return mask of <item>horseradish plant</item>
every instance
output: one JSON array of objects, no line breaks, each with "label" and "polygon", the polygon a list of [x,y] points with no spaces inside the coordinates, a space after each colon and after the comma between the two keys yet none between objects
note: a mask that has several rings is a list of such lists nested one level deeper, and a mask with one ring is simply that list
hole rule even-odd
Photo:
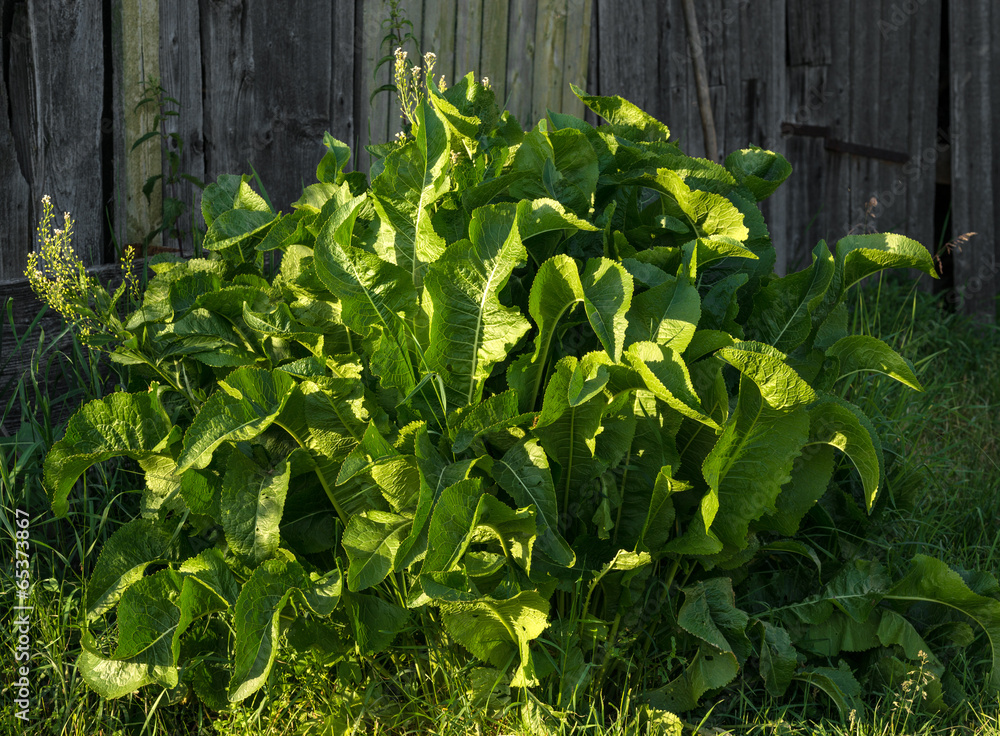
[{"label": "horseradish plant", "polygon": [[[350,151],[329,135],[317,177],[287,214],[274,213],[245,177],[223,176],[203,192],[207,259],[158,261],[140,308],[116,324],[111,357],[126,367],[128,389],[83,406],[45,460],[45,479],[55,514],[67,514],[73,488],[92,464],[124,455],[142,468],[142,514],[108,541],[90,578],[81,672],[95,691],[112,698],[146,686],[192,690],[213,709],[243,700],[265,685],[281,648],[312,649],[336,674],[345,703],[388,677],[409,687],[443,688],[441,661],[464,662],[469,689],[482,706],[513,701],[569,712],[628,688],[647,711],[685,712],[741,676],[790,699],[797,687],[819,688],[845,711],[857,707],[861,685],[928,671],[932,706],[945,706],[948,644],[972,641],[972,623],[985,631],[993,666],[988,685],[1000,686],[1000,603],[993,577],[955,571],[942,561],[918,554],[904,575],[857,556],[865,518],[885,498],[885,464],[876,430],[846,389],[853,375],[874,370],[920,390],[910,364],[875,337],[848,334],[845,296],[854,284],[888,267],[935,271],[925,248],[898,234],[859,235],[816,246],[809,268],[780,278],[772,271],[776,255],[758,205],[791,173],[785,158],[758,148],[736,151],[721,165],[682,154],[664,125],[621,98],[578,95],[607,125],[554,113],[526,133],[470,75],[443,93],[432,82],[413,110],[411,136],[376,148],[372,180],[344,170]],[[261,269],[267,251],[282,254],[277,274]]]}]

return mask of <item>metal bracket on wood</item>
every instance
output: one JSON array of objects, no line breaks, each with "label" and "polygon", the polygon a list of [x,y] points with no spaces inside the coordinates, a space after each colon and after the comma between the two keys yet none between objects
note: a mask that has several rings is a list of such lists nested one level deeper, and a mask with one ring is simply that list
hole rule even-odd
[{"label": "metal bracket on wood", "polygon": [[785,122],[781,124],[781,135],[793,135],[820,138],[824,138],[824,148],[827,150],[883,160],[888,162],[906,164],[910,159],[909,154],[876,147],[839,140],[831,137],[831,128],[826,126],[802,125]]}]

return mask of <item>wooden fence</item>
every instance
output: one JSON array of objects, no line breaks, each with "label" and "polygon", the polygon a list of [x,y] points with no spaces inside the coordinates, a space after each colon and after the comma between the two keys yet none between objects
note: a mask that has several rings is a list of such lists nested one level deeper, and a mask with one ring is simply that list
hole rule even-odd
[{"label": "wooden fence", "polygon": [[[964,233],[977,232],[944,260],[946,283],[956,285],[962,308],[993,322],[999,288],[996,241],[1000,167],[992,130],[1000,97],[1000,11],[988,0],[829,0],[703,0],[697,4],[697,33],[687,29],[679,0],[400,0],[398,6],[422,49],[437,52],[436,74],[486,76],[522,125],[529,126],[549,109],[583,113],[568,83],[584,84],[591,93],[624,95],[667,123],[686,151],[698,156],[705,152],[695,76],[696,61],[702,60],[721,154],[753,143],[781,151],[795,168],[791,181],[764,205],[782,269],[800,266],[817,240],[867,230],[903,232],[934,248]],[[324,130],[351,144],[360,169],[368,164],[363,144],[388,140],[400,127],[391,93],[371,93],[389,81],[390,63],[373,75],[378,60],[388,53],[385,0],[268,3],[261,0],[0,0],[0,194],[0,284],[21,277],[43,193],[76,218],[77,246],[89,264],[113,262],[116,244],[137,242],[159,223],[164,196],[196,204],[197,191],[186,182],[143,194],[146,179],[168,170],[170,153],[179,153],[180,171],[209,182],[221,173],[259,172],[275,205],[288,210],[321,155]],[[131,144],[154,125],[151,105],[135,110],[145,83],[155,78],[179,104],[164,126],[184,147]],[[191,240],[161,243],[191,253]],[[201,219],[189,213],[181,224],[189,232]]]}]

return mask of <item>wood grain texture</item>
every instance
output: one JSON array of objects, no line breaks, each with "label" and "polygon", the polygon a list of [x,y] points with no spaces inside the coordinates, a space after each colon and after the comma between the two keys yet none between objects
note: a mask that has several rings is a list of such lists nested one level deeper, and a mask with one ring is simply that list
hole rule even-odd
[{"label": "wood grain texture", "polygon": [[423,28],[421,32],[421,48],[423,52],[433,52],[438,56],[435,68],[435,78],[444,75],[448,84],[452,84],[459,75],[464,75],[468,70],[456,67],[455,53],[456,47],[456,28],[458,8],[456,0],[431,0],[425,3],[423,18]]},{"label": "wood grain texture", "polygon": [[808,0],[791,0],[787,6],[788,52],[789,66],[826,66],[832,62],[832,50],[830,46],[831,18],[831,5],[826,2],[812,2]]},{"label": "wood grain texture", "polygon": [[538,0],[510,0],[509,7],[507,68],[506,72],[507,108],[524,128],[531,128],[535,122],[531,120],[535,56],[535,31],[537,16]]},{"label": "wood grain texture", "polygon": [[[0,198],[0,281],[22,277],[27,261],[27,255],[32,248],[32,229],[30,225],[30,208],[31,191],[16,148],[12,127],[11,97],[4,78],[0,78],[0,190],[3,194]],[[0,24],[0,49],[8,48],[13,41]],[[0,18],[6,17],[11,1],[0,0]],[[8,61],[4,59],[2,68],[8,68]]]},{"label": "wood grain texture", "polygon": [[537,8],[537,17],[535,31],[535,59],[530,121],[532,126],[547,115],[549,109],[557,110],[561,105],[563,69],[565,63],[567,7],[566,0],[539,0]]},{"label": "wood grain texture", "polygon": [[[162,224],[162,177],[146,195],[144,190],[149,179],[163,175],[163,152],[159,135],[142,143],[140,139],[143,135],[161,131],[156,119],[160,111],[156,102],[140,103],[149,99],[150,84],[160,78],[159,53],[160,40],[159,25],[159,5],[157,0],[120,0],[121,55],[116,61],[122,80],[120,88],[123,130],[123,148],[116,151],[121,163],[116,167],[125,177],[117,185],[124,195],[124,200],[118,211],[124,222],[125,243],[141,243]],[[149,241],[150,247],[159,248],[162,243],[162,236],[158,234]]]},{"label": "wood grain texture", "polygon": [[565,38],[565,65],[562,71],[561,102],[552,101],[553,110],[557,104],[562,112],[572,114],[578,117],[583,117],[585,107],[572,91],[571,84],[585,89],[589,67],[589,47],[591,35],[592,0],[567,0],[567,8]]},{"label": "wood grain texture", "polygon": [[484,75],[481,68],[480,52],[484,44],[483,30],[484,0],[463,0],[456,13],[454,68],[454,76],[456,80],[471,72],[474,74],[474,78],[479,79]]},{"label": "wood grain texture", "polygon": [[363,51],[363,32],[360,25],[356,24],[356,0],[332,0],[332,15],[331,40],[329,47],[331,57],[330,132],[336,138],[344,142],[351,148],[352,158],[348,165],[351,170],[357,166],[357,152],[359,148],[359,117],[356,112],[359,108],[360,97],[355,84],[357,66]]},{"label": "wood grain texture", "polygon": [[[936,248],[936,234],[934,230],[934,216],[936,191],[936,173],[940,161],[949,155],[943,140],[938,141],[938,116],[930,114],[939,108],[941,19],[942,9],[940,0],[928,0],[909,28],[909,77],[911,81],[909,104],[899,111],[908,118],[907,151],[911,158],[909,163],[902,166],[900,173],[905,189],[906,228],[906,233],[932,250]],[[921,275],[921,285],[926,291],[932,287],[932,279]],[[916,272],[910,275],[918,279]],[[908,114],[911,108],[915,114]]]},{"label": "wood grain texture", "polygon": [[480,56],[480,75],[488,77],[501,110],[507,97],[506,77],[508,56],[508,23],[510,11],[510,0],[484,0],[483,7],[482,34],[482,46]]},{"label": "wood grain texture", "polygon": [[[205,181],[203,85],[200,35],[200,13],[198,5],[182,0],[160,0],[160,65],[161,84],[166,94],[180,103],[169,107],[179,115],[168,117],[164,122],[165,132],[179,135],[183,143],[181,148],[172,139],[168,144],[169,148],[180,156],[179,172]],[[193,231],[204,226],[200,211],[200,189],[188,181],[182,180],[164,187],[164,196],[180,200],[188,207],[178,226],[181,237],[168,239],[168,246],[172,246],[185,256],[194,253]],[[164,170],[169,172],[169,161],[164,150],[163,163]]]},{"label": "wood grain texture", "polygon": [[199,8],[201,20],[201,50],[204,73],[204,102],[205,179],[212,182],[221,174],[251,174],[249,163],[261,141],[255,141],[253,136],[260,132],[253,119],[257,87],[255,79],[254,37],[249,8],[240,0],[200,0]]},{"label": "wood grain texture", "polygon": [[329,54],[318,54],[317,50],[331,44],[332,8],[330,4],[303,5],[290,3],[282,12],[282,22],[275,24],[272,10],[263,5],[250,3],[248,24],[252,29],[252,49],[254,70],[254,93],[250,99],[250,162],[260,175],[275,210],[289,212],[291,203],[299,199],[303,186],[315,182],[314,171],[323,154],[323,134],[329,128],[332,84],[332,60]]},{"label": "wood grain texture", "polygon": [[993,131],[1000,81],[997,69],[998,55],[995,40],[1000,22],[999,14],[988,4],[976,4],[971,8],[950,3],[950,30],[952,169],[952,237],[971,232],[978,233],[953,253],[954,279],[962,309],[984,323],[994,323],[996,319],[996,296],[1000,290],[996,241],[997,211],[997,148]]},{"label": "wood grain texture", "polygon": [[104,247],[103,236],[106,213],[100,162],[101,154],[104,89],[103,22],[100,4],[74,2],[70,0],[48,0],[27,2],[32,63],[33,98],[27,101],[38,112],[32,147],[31,202],[38,203],[44,194],[50,195],[56,212],[70,211],[76,223],[75,249],[86,264],[100,264],[103,260]]}]

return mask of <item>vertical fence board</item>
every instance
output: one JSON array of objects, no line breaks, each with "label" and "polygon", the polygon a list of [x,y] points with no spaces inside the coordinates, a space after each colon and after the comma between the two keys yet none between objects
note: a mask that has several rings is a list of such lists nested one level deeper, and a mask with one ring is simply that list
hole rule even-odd
[{"label": "vertical fence board", "polygon": [[483,39],[483,26],[484,0],[464,0],[456,13],[455,50],[454,75],[456,81],[471,71],[477,79],[484,75],[481,69],[480,51]]},{"label": "vertical fence board", "polygon": [[479,75],[488,77],[497,100],[497,104],[503,109],[507,94],[506,77],[508,54],[508,21],[510,9],[509,0],[485,0],[483,5],[482,44]]},{"label": "vertical fence board", "polygon": [[[740,62],[748,68],[743,77],[747,85],[743,93],[743,104],[747,112],[750,141],[757,145],[784,153],[786,141],[779,137],[780,126],[787,113],[786,25],[786,5],[784,0],[768,3],[746,3],[740,7]],[[761,205],[776,249],[776,269],[783,274],[788,262],[793,259],[784,235],[789,225],[789,203],[793,193],[790,186],[785,185]]]},{"label": "vertical fence board", "polygon": [[568,0],[567,5],[565,49],[565,65],[563,69],[561,111],[581,117],[584,113],[585,107],[572,91],[570,84],[586,88],[586,78],[589,68],[589,45],[591,36],[590,27],[592,18],[591,9],[592,0]]},{"label": "vertical fence board", "polygon": [[[123,201],[118,210],[124,221],[125,243],[142,243],[162,224],[162,179],[156,182],[147,197],[144,189],[148,180],[162,175],[162,151],[159,135],[133,148],[142,135],[161,130],[154,120],[159,111],[155,103],[140,105],[140,101],[148,98],[149,85],[160,77],[159,58],[160,35],[158,1],[120,0],[121,55],[116,59],[121,81],[120,91],[122,110],[122,147],[116,151],[121,158],[117,170],[124,178],[115,186],[123,195]],[[149,245],[157,249],[163,242],[159,234],[150,240]]]},{"label": "vertical fence board", "polygon": [[[12,126],[13,118],[11,106],[13,99],[6,85],[7,79],[0,78],[0,190],[3,194],[0,198],[0,281],[23,278],[28,253],[32,248],[32,229],[30,225],[31,200],[31,190],[16,149]],[[0,49],[9,48],[21,40],[5,36],[0,24]],[[0,18],[6,17],[9,0],[1,0],[0,5]],[[3,58],[0,62],[5,69],[9,67],[9,61]],[[0,355],[0,365],[4,361]]]},{"label": "vertical fence board", "polygon": [[[391,93],[384,92],[374,93],[378,88],[391,83],[393,63],[389,62],[376,71],[377,60],[393,52],[389,45],[382,46],[382,40],[388,30],[382,26],[385,4],[380,0],[359,0],[363,5],[363,54],[358,76],[361,82],[360,93],[360,107],[365,123],[360,132],[361,148],[356,152],[364,170],[370,169],[372,158],[363,147],[384,142],[388,139],[388,121]],[[412,48],[408,48],[408,65],[416,64],[416,54]]]},{"label": "vertical fence board", "polygon": [[533,97],[533,71],[535,60],[535,32],[538,0],[510,0],[510,11],[508,27],[508,45],[506,79],[507,98],[508,102],[507,108],[524,128],[531,128],[534,123],[531,119],[531,101]]},{"label": "vertical fence board", "polygon": [[358,166],[359,136],[359,122],[356,116],[356,102],[355,75],[356,59],[360,59],[362,40],[360,29],[355,23],[355,0],[334,0],[332,6],[331,39],[329,46],[331,54],[331,71],[330,132],[336,138],[344,142],[351,148],[352,158],[348,165],[350,169]]},{"label": "vertical fence board", "polygon": [[[168,117],[164,123],[165,132],[178,134],[183,143],[180,153],[179,173],[190,175],[200,180],[205,181],[203,124],[204,118],[202,90],[203,86],[200,35],[200,15],[198,5],[180,0],[160,0],[160,67],[161,83],[166,95],[175,98],[180,104],[167,107],[177,111],[179,115]],[[188,207],[177,224],[181,237],[173,239],[171,245],[185,255],[194,253],[194,230],[203,226],[200,210],[201,191],[189,181],[182,180],[164,187],[164,197],[176,198]],[[164,154],[163,167],[165,172],[169,172],[169,162]],[[177,153],[177,144],[170,140],[169,148]]]},{"label": "vertical fence board", "polygon": [[538,14],[535,31],[535,47],[536,51],[531,109],[531,125],[545,117],[549,108],[558,111],[562,101],[561,89],[565,59],[567,9],[565,0],[539,0],[537,10]]},{"label": "vertical fence board", "polygon": [[[600,95],[598,71],[600,54],[598,29],[600,21],[599,16],[599,0],[591,0],[591,16],[590,39],[588,50],[589,59],[588,63],[587,82],[586,91],[592,95]],[[585,121],[592,125],[598,125],[597,117],[588,107],[584,114]]]},{"label": "vertical fence board", "polygon": [[[826,82],[815,104],[824,111],[825,121],[836,136],[846,139],[850,124],[851,85],[850,70],[852,52],[851,47],[850,0],[835,0],[831,6],[831,63],[827,68]],[[824,152],[825,179],[824,183],[825,201],[821,213],[817,218],[816,234],[831,245],[850,230],[852,217],[850,168],[848,157],[840,153]]]},{"label": "vertical fence board", "polygon": [[332,83],[330,55],[320,53],[331,41],[332,8],[329,4],[313,6],[289,5],[283,12],[282,22],[276,25],[268,8],[255,4],[250,4],[248,22],[253,29],[252,37],[255,74],[250,127],[251,155],[250,162],[260,175],[275,210],[289,211],[291,203],[299,198],[303,186],[316,182],[313,173],[323,153],[322,138],[329,125]]},{"label": "vertical fence board", "polygon": [[105,210],[101,169],[101,152],[104,91],[103,24],[101,5],[93,3],[79,3],[68,0],[27,3],[31,37],[33,88],[37,97],[30,102],[39,112],[34,138],[31,202],[37,203],[44,194],[50,194],[59,219],[64,210],[70,211],[76,222],[74,244],[77,253],[89,266],[103,262]]},{"label": "vertical fence board", "polygon": [[203,67],[205,71],[204,122],[206,179],[214,180],[221,174],[251,174],[249,163],[253,154],[255,75],[255,64],[253,56],[253,34],[248,8],[239,0],[201,0],[200,7],[202,30],[201,38]]},{"label": "vertical fence board", "polygon": [[[940,0],[928,0],[911,24],[909,36],[910,62],[909,76],[913,81],[908,109],[900,110],[908,119],[908,152],[911,158],[909,163],[900,168],[905,187],[904,206],[910,236],[917,240],[933,251],[936,246],[936,234],[934,230],[934,218],[938,159],[945,153],[944,147],[938,145],[938,117],[928,113],[939,109],[940,45],[941,32],[940,23],[942,11]],[[929,289],[932,285],[929,277],[921,277],[922,287]],[[926,114],[910,114],[910,110],[929,112]]]},{"label": "vertical fence board", "polygon": [[967,7],[950,2],[950,32],[952,159],[952,235],[956,236],[969,232],[978,233],[953,253],[955,284],[964,310],[983,322],[994,323],[996,318],[996,296],[999,290],[995,239],[996,209],[995,188],[997,184],[994,157],[998,154],[994,138],[993,95],[1000,93],[992,41],[996,34],[994,11],[985,3]]},{"label": "vertical fence board", "polygon": [[459,75],[463,75],[468,71],[456,67],[455,61],[456,39],[456,0],[428,0],[424,7],[421,49],[425,52],[430,51],[437,55],[437,63],[435,69],[435,77],[444,75],[448,84],[453,84]]},{"label": "vertical fence board", "polygon": [[649,0],[623,4],[607,0],[596,0],[600,22],[597,32],[600,56],[596,85],[602,95],[624,97],[663,122],[673,131],[677,124],[675,119],[666,117],[666,107],[655,104],[660,96],[660,81],[661,69],[673,72],[683,67],[688,58],[687,54],[666,53],[659,42],[659,32],[662,25],[660,4]]}]

